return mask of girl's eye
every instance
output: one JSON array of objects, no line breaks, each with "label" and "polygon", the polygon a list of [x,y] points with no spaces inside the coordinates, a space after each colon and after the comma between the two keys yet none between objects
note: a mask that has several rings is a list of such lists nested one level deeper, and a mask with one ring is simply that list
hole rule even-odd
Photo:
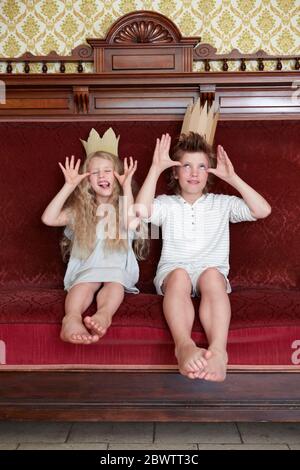
[{"label": "girl's eye", "polygon": [[99,171],[95,171],[90,174],[93,174],[94,175],[99,173]]},{"label": "girl's eye", "polygon": [[106,173],[109,173],[113,170],[110,169],[105,170]]}]

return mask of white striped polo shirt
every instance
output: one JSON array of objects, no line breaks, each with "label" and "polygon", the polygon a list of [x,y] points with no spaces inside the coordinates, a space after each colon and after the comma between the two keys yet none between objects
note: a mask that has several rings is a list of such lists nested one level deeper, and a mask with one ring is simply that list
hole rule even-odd
[{"label": "white striped polo shirt", "polygon": [[155,198],[153,203],[151,216],[147,221],[161,227],[163,243],[161,255],[156,274],[169,272],[177,266],[190,266],[200,270],[210,267],[216,267],[227,277],[229,270],[229,222],[235,223],[245,221],[255,221],[256,219],[252,216],[249,208],[243,199],[239,197],[220,194],[207,193],[203,195],[192,204],[188,203],[179,195],[162,195]]}]

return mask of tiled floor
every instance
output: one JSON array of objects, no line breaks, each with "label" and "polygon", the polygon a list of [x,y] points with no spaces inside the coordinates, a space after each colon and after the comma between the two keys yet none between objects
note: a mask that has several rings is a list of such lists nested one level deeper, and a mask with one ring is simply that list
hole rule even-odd
[{"label": "tiled floor", "polygon": [[0,450],[23,449],[37,449],[104,450],[133,450],[137,449],[156,450],[174,450],[178,449],[195,450],[213,449],[217,450],[230,449],[245,449],[300,450],[300,423],[180,423],[83,423],[31,422],[2,422],[0,424]]}]

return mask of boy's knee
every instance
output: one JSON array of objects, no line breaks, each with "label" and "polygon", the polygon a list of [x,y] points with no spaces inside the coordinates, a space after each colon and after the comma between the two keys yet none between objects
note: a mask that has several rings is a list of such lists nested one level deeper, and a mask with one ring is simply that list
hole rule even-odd
[{"label": "boy's knee", "polygon": [[212,289],[214,290],[226,288],[226,282],[224,276],[219,272],[217,268],[211,267],[209,268],[208,268],[199,276],[198,280],[198,284],[201,290],[202,289]]},{"label": "boy's knee", "polygon": [[191,281],[189,276],[187,272],[184,269],[180,268],[176,268],[168,275],[164,283],[164,288],[170,287],[172,286],[177,288],[180,289],[180,288],[185,289],[190,289],[191,285]]}]

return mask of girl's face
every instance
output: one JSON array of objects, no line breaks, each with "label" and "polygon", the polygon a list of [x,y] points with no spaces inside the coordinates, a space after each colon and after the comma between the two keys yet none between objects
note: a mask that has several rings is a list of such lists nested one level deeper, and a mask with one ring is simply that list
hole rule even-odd
[{"label": "girl's face", "polygon": [[104,158],[98,157],[94,157],[90,162],[87,170],[91,173],[89,177],[89,181],[98,198],[108,199],[112,194],[115,182],[114,169],[113,162]]},{"label": "girl's face", "polygon": [[183,154],[180,160],[182,166],[174,168],[174,176],[178,181],[181,191],[181,196],[188,195],[201,196],[204,189],[206,185],[208,177],[207,169],[209,168],[209,162],[208,158],[206,154],[202,152],[187,152]]}]

